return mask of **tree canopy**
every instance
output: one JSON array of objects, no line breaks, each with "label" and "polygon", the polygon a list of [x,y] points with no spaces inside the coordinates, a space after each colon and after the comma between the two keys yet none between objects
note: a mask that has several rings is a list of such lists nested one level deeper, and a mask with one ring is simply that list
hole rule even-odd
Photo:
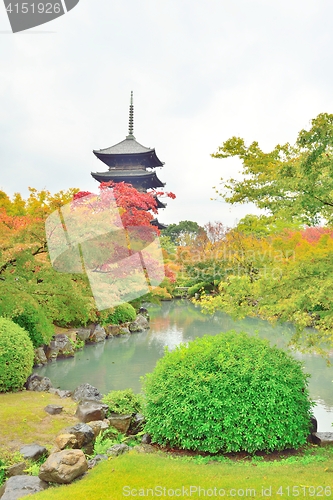
[{"label": "tree canopy", "polygon": [[187,220],[179,222],[178,224],[171,224],[162,232],[163,236],[168,236],[174,244],[180,246],[184,245],[188,245],[195,240],[199,233],[199,232],[204,230],[194,221],[190,221]]},{"label": "tree canopy", "polygon": [[226,180],[221,178],[222,190],[216,192],[230,204],[252,202],[259,208],[265,209],[271,214],[286,220],[299,220],[309,225],[317,224],[324,219],[329,223],[333,223],[333,114],[322,113],[311,121],[311,128],[307,130],[301,130],[294,145],[287,143],[283,145],[278,144],[271,152],[264,153],[257,142],[253,142],[247,147],[243,138],[233,137],[224,142],[212,156],[218,158],[239,157],[243,163],[242,173],[244,177],[240,180],[232,178]]}]

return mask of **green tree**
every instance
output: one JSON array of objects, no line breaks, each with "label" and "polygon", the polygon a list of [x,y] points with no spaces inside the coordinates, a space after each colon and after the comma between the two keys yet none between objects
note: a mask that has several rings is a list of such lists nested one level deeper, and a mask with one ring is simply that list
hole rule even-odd
[{"label": "green tree", "polygon": [[227,180],[221,179],[222,191],[217,190],[218,194],[231,204],[253,202],[258,207],[266,210],[271,214],[287,220],[298,220],[310,225],[316,224],[323,218],[330,223],[333,222],[333,114],[322,113],[312,120],[310,130],[300,130],[295,145],[286,144],[277,146],[270,152],[264,153],[259,146],[258,142],[254,142],[247,147],[243,138],[233,137],[224,142],[212,156],[218,158],[239,157],[243,163],[242,173],[244,177],[239,180],[232,178]]},{"label": "green tree", "polygon": [[200,232],[204,231],[196,222],[192,221],[185,220],[180,222],[177,224],[170,224],[167,228],[162,231],[162,235],[170,237],[171,241],[176,245],[181,245],[179,246],[187,245],[191,244],[197,237]]}]

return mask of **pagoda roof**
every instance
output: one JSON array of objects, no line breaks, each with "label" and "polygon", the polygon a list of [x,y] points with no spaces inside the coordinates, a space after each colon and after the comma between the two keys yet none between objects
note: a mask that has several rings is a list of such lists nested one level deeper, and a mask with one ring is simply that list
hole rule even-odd
[{"label": "pagoda roof", "polygon": [[165,164],[159,160],[154,149],[147,148],[139,143],[133,138],[128,137],[119,143],[111,147],[99,150],[93,150],[94,155],[110,167],[116,167],[124,163],[136,163],[140,165],[143,165],[147,168],[161,167]]},{"label": "pagoda roof", "polygon": [[110,147],[98,150],[94,150],[94,153],[105,154],[117,154],[115,155],[124,154],[137,154],[151,152],[156,150],[145,147],[137,142],[133,135],[129,135],[122,141]]},{"label": "pagoda roof", "polygon": [[93,178],[100,182],[106,182],[110,181],[119,182],[127,182],[135,187],[135,186],[144,187],[145,189],[159,187],[164,187],[165,184],[160,181],[157,176],[155,172],[151,172],[144,170],[125,170],[115,169],[104,172],[95,172],[97,173],[90,172]]},{"label": "pagoda roof", "polygon": [[157,218],[153,219],[150,223],[152,225],[156,227],[161,230],[165,229],[169,226],[162,224],[164,223],[159,222]]},{"label": "pagoda roof", "polygon": [[167,204],[163,203],[159,198],[155,197],[155,199],[157,203],[157,208],[166,208]]}]

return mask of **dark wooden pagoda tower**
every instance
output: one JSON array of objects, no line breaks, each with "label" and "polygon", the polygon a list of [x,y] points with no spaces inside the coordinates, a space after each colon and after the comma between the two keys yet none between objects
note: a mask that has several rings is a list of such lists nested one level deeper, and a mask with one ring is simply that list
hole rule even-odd
[{"label": "dark wooden pagoda tower", "polygon": [[[155,149],[151,149],[143,146],[137,142],[133,134],[134,129],[133,125],[134,117],[133,92],[131,92],[131,96],[129,112],[129,133],[124,140],[108,148],[93,151],[96,157],[108,166],[108,170],[104,172],[91,172],[92,177],[99,182],[122,182],[129,183],[139,191],[145,192],[149,189],[154,189],[166,186],[157,176],[155,167],[163,167],[164,163],[160,161],[156,154]],[[166,227],[155,219],[151,223],[162,229]],[[166,205],[156,198],[158,208],[165,208]]]}]

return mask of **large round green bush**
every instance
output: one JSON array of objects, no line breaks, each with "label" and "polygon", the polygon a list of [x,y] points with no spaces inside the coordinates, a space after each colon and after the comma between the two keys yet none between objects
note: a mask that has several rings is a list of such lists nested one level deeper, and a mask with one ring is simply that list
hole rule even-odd
[{"label": "large round green bush", "polygon": [[268,341],[231,331],[213,337],[207,336],[179,346],[159,360],[153,372],[145,376],[144,387],[146,402],[144,411],[147,422],[145,430],[150,433],[154,442],[163,445],[214,453],[221,451],[226,452],[235,452],[243,450],[251,453],[259,450],[268,451],[297,448],[304,444],[309,433],[311,408],[313,404],[309,399],[307,387],[308,375],[304,374],[300,363],[288,353],[275,347],[270,347]]},{"label": "large round green bush", "polygon": [[34,355],[33,345],[27,332],[22,328],[9,319],[4,318],[0,318],[0,392],[5,392],[21,390],[28,376],[31,374],[33,365]]}]

